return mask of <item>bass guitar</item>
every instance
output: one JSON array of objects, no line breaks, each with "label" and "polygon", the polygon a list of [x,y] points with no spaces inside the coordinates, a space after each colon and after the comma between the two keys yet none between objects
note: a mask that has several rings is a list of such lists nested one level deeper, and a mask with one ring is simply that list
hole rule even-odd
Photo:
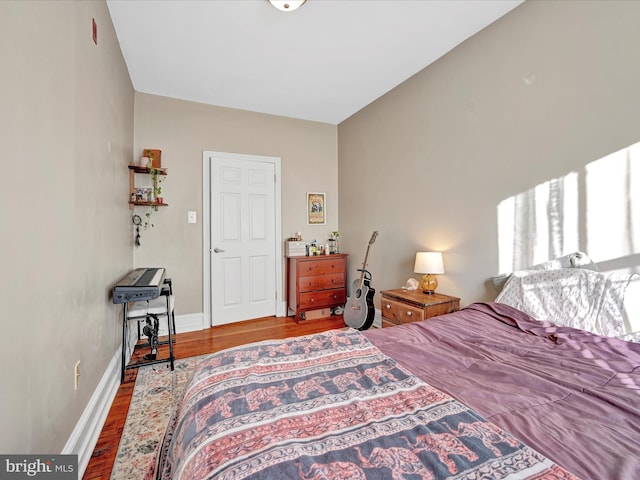
[{"label": "bass guitar", "polygon": [[373,301],[375,291],[371,286],[371,274],[366,268],[370,248],[377,238],[378,232],[374,231],[369,241],[366,252],[362,268],[357,270],[360,272],[360,277],[352,283],[351,295],[347,300],[344,313],[344,318],[346,325],[359,330],[365,330],[371,327],[373,323],[375,312]]}]

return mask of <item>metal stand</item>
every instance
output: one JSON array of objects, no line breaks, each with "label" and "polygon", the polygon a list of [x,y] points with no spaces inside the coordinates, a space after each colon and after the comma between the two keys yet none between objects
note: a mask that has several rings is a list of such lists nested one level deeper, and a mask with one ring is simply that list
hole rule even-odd
[{"label": "metal stand", "polygon": [[[145,360],[138,361],[126,366],[126,351],[129,327],[128,324],[131,319],[128,318],[128,302],[123,302],[123,330],[121,360],[121,383],[124,383],[125,372],[127,369],[136,368],[143,366],[169,362],[171,370],[174,371],[174,355],[173,348],[174,340],[172,336],[175,331],[175,316],[170,304],[170,300],[172,292],[170,280],[167,288],[163,288],[160,294],[166,298],[166,314],[168,330],[168,341],[164,342],[158,342],[157,336],[159,323],[157,315],[151,314],[146,316],[147,325],[143,329],[148,336],[149,340],[147,344],[136,345],[134,348],[138,348],[151,347],[151,353],[145,356]],[[158,359],[154,349],[157,353],[157,346],[163,344],[169,344],[169,358]],[[139,324],[138,322],[138,338],[140,338]]]}]

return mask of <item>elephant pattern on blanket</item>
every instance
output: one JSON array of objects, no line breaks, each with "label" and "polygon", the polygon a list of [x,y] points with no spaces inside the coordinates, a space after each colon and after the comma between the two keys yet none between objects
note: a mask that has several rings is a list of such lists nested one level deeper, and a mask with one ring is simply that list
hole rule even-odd
[{"label": "elephant pattern on blanket", "polygon": [[252,479],[287,478],[318,479],[419,478],[542,478],[571,479],[575,477],[451,397],[427,384],[385,355],[357,330],[349,329],[278,341],[269,341],[222,351],[205,359],[196,371],[159,450],[159,461],[146,478],[179,479],[207,478],[226,479]]}]

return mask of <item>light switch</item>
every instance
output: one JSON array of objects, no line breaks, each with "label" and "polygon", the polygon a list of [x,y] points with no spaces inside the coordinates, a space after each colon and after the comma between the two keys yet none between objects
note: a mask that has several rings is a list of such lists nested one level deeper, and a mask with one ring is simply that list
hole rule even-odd
[{"label": "light switch", "polygon": [[193,224],[197,223],[197,220],[196,211],[188,211],[188,223],[192,223]]}]

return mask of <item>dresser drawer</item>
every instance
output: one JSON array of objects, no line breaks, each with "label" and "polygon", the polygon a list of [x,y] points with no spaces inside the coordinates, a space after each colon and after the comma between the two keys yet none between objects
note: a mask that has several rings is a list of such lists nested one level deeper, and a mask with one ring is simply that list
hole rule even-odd
[{"label": "dresser drawer", "polygon": [[423,309],[409,305],[386,298],[383,297],[382,302],[382,317],[392,323],[396,324],[407,323],[424,320],[425,318],[425,313]]},{"label": "dresser drawer", "polygon": [[398,319],[399,323],[408,323],[413,322],[420,321],[425,319],[425,313],[423,309],[401,304],[402,305],[398,305]]},{"label": "dresser drawer", "polygon": [[437,316],[455,312],[459,310],[459,300],[449,302],[435,305],[430,305],[426,310],[426,314],[425,318],[429,318]]},{"label": "dresser drawer", "polygon": [[307,276],[299,278],[299,288],[300,292],[305,292],[317,290],[329,289],[343,287],[345,286],[345,275],[342,273],[334,273],[336,274],[331,274],[312,276]]},{"label": "dresser drawer", "polygon": [[301,310],[306,309],[318,309],[339,304],[344,304],[346,300],[345,288],[337,288],[339,289],[324,290],[302,293],[299,294],[300,303],[299,307]]},{"label": "dresser drawer", "polygon": [[328,255],[327,258],[311,261],[301,261],[298,272],[299,277],[304,277],[326,275],[345,272],[345,260],[338,258],[335,259]]},{"label": "dresser drawer", "polygon": [[398,323],[398,303],[387,299],[383,297],[381,307],[382,318],[390,321],[394,323]]}]

